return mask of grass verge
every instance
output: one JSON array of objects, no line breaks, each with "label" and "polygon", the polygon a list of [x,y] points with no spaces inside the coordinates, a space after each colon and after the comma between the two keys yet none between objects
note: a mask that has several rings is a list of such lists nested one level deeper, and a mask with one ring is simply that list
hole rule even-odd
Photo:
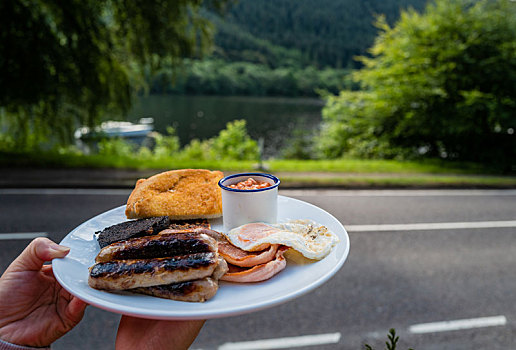
[{"label": "grass verge", "polygon": [[[351,188],[384,187],[390,188],[401,187],[475,187],[516,188],[516,175],[512,174],[504,174],[478,164],[468,163],[449,162],[438,160],[410,161],[339,159],[337,160],[270,160],[263,163],[266,171],[277,174],[281,174],[282,184],[287,187],[332,187]],[[170,169],[195,168],[218,169],[227,173],[259,170],[257,162],[253,161],[175,159],[171,157],[153,158],[146,158],[135,156],[108,156],[104,155],[60,154],[53,152],[41,152],[39,153],[0,153],[0,164],[1,168],[18,167],[45,168],[94,168],[142,170],[157,172]]]},{"label": "grass verge", "polygon": [[286,175],[280,178],[285,187],[296,188],[310,187],[325,188],[350,188],[348,189],[361,188],[516,188],[516,177],[486,176],[464,175],[421,175],[399,176],[340,176],[319,178],[311,176],[292,176]]}]

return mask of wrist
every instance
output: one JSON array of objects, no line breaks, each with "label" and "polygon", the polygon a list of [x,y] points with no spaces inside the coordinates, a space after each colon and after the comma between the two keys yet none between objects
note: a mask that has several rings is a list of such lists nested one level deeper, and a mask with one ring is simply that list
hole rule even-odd
[{"label": "wrist", "polygon": [[50,347],[32,347],[19,345],[8,342],[4,340],[0,339],[0,350],[30,350],[39,349],[46,350],[50,350]]}]

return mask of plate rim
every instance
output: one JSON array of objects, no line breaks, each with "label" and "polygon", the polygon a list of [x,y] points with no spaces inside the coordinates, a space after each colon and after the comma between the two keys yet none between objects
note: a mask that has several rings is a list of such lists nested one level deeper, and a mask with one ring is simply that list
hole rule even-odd
[{"label": "plate rim", "polygon": [[[107,311],[119,314],[143,318],[163,320],[182,320],[211,319],[236,316],[259,311],[285,303],[308,293],[322,285],[334,276],[342,267],[348,257],[350,249],[350,244],[349,235],[341,222],[330,213],[323,209],[313,204],[294,198],[278,195],[278,207],[281,200],[293,201],[319,211],[321,211],[335,221],[342,231],[342,235],[338,234],[340,241],[338,244],[345,244],[342,256],[339,257],[337,263],[322,275],[317,278],[311,283],[303,287],[289,292],[271,300],[254,303],[250,305],[239,305],[235,307],[218,311],[215,309],[207,312],[201,308],[197,310],[190,310],[175,312],[171,314],[169,310],[165,312],[146,313],[142,311],[141,307],[137,307],[118,304],[111,301],[102,299],[94,295],[88,295],[88,300],[84,300],[83,296],[73,288],[71,288],[61,275],[62,270],[67,262],[67,257],[60,259],[54,259],[52,262],[55,278],[61,286],[71,294],[84,301],[88,304]],[[126,205],[122,205],[117,207],[107,210],[86,220],[80,224],[71,231],[61,240],[60,244],[65,243],[79,230],[93,220],[115,213],[123,209]],[[222,288],[228,282],[221,281]]]}]

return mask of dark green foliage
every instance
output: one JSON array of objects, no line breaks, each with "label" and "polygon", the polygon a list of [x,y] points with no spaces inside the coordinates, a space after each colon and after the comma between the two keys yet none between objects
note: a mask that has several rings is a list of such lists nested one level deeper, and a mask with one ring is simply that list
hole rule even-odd
[{"label": "dark green foliage", "polygon": [[[234,61],[242,61],[244,56],[253,57],[257,62],[270,64],[273,68],[283,61],[290,61],[297,65],[313,64],[319,67],[328,66],[338,68],[357,66],[357,62],[353,60],[354,55],[365,54],[368,47],[372,44],[378,30],[373,26],[375,15],[385,14],[389,23],[393,23],[398,18],[400,10],[411,6],[417,9],[422,9],[427,0],[370,0],[366,1],[348,0],[240,0],[224,17],[224,21],[216,22],[217,32],[215,43],[219,49],[218,53]],[[292,50],[288,55],[276,48],[280,47]],[[261,45],[257,40],[252,38],[261,38]]]},{"label": "dark green foliage", "polygon": [[[0,4],[0,97],[0,125],[3,136],[0,142],[18,147],[31,147],[39,143],[49,135],[62,142],[70,140],[73,129],[81,124],[92,125],[97,122],[102,112],[117,116],[123,114],[130,106],[132,89],[143,85],[145,74],[150,74],[165,62],[173,62],[183,57],[193,56],[203,51],[210,42],[212,29],[208,21],[199,14],[200,6],[208,2],[200,0],[103,1],[89,0],[53,1],[45,0],[2,0]],[[208,3],[216,5],[226,2],[213,0]]]},{"label": "dark green foliage", "polygon": [[222,17],[205,10],[202,14],[213,23],[216,30],[215,45],[211,57],[200,62],[186,62],[173,82],[166,78],[170,73],[161,74],[152,79],[151,92],[182,94],[197,94],[275,96],[318,96],[319,89],[334,93],[344,88],[356,88],[348,74],[351,67],[360,65],[352,56],[366,53],[366,49],[372,44],[377,30],[373,25],[375,14],[383,13],[393,22],[399,15],[400,9],[409,6],[420,8],[427,0],[374,0],[365,2],[346,0],[309,1],[305,0],[285,1],[260,0],[256,1],[243,0],[238,2]]},{"label": "dark green foliage", "polygon": [[[329,68],[322,70],[317,70],[311,66],[303,68],[295,67],[280,67],[273,70],[266,65],[243,62],[229,62],[218,59],[206,59],[202,60],[185,60],[180,67],[180,71],[175,67],[170,67],[161,71],[158,75],[151,80],[150,87],[150,93],[165,93],[197,95],[243,95],[266,96],[319,96],[318,90],[323,90],[334,94],[347,87],[352,86],[350,72],[342,69],[338,70]],[[173,74],[175,78],[172,82],[165,78]]]},{"label": "dark green foliage", "polygon": [[124,139],[118,138],[101,138],[98,143],[94,155],[106,156],[116,158],[132,158],[136,161],[153,160],[163,160],[172,159],[205,161],[224,160],[229,161],[258,160],[260,152],[258,142],[252,139],[248,134],[245,120],[235,120],[226,124],[226,128],[220,131],[218,135],[209,139],[203,140],[193,139],[185,147],[181,148],[175,129],[168,126],[166,135],[162,135],[156,132],[153,133],[154,145],[152,149],[142,146],[137,145]]},{"label": "dark green foliage", "polygon": [[401,9],[410,6],[420,9],[427,0],[373,0],[366,2],[350,0],[337,0],[309,1],[305,0],[285,1],[260,0],[256,1],[243,0],[238,2],[222,17],[206,10],[202,14],[213,23],[216,31],[214,48],[210,57],[200,62],[187,62],[180,68],[175,80],[168,79],[170,72],[162,73],[152,79],[151,92],[181,94],[303,96],[318,96],[317,90],[324,90],[335,93],[344,88],[356,88],[347,74],[352,67],[361,65],[352,58],[359,54],[364,54],[373,41],[378,29],[373,26],[375,14],[385,14],[391,23],[398,18]]},{"label": "dark green foliage", "polygon": [[516,160],[516,101],[516,53],[516,4],[502,0],[473,2],[466,0],[439,0],[427,7],[423,15],[413,11],[403,12],[400,20],[392,29],[381,17],[377,24],[382,31],[371,50],[372,58],[361,57],[365,67],[354,75],[363,88],[361,92],[343,91],[338,97],[330,97],[323,113],[325,123],[319,146],[323,156],[337,157],[347,154],[371,157],[437,157],[489,163],[509,170]]},{"label": "dark green foliage", "polygon": [[313,145],[314,140],[313,133],[309,130],[301,128],[295,128],[292,132],[292,136],[287,140],[286,145],[282,150],[280,155],[282,159],[292,159],[305,160],[314,158]]},{"label": "dark green foliage", "polygon": [[[213,22],[216,29],[215,42],[213,57],[220,58],[230,62],[237,62],[241,61],[263,65],[271,68],[275,68],[288,66],[293,67],[304,67],[310,64],[308,56],[299,50],[288,46],[283,46],[276,44],[265,38],[251,34],[243,24],[241,25],[232,20],[232,14],[225,14],[223,18],[207,12],[206,16]],[[239,1],[239,6],[232,11],[235,12],[243,3]],[[268,13],[269,17],[274,17],[276,13]]]}]

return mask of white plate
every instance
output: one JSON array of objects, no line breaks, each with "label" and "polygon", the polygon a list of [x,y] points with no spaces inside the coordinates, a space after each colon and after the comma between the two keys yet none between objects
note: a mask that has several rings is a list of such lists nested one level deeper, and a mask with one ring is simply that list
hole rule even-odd
[{"label": "white plate", "polygon": [[[311,291],[331,278],[342,266],[348,255],[350,246],[347,232],[340,222],[329,213],[309,203],[283,196],[278,196],[278,222],[294,219],[311,219],[327,227],[340,237],[340,241],[323,260],[308,264],[297,264],[287,259],[287,267],[282,272],[265,282],[246,284],[220,282],[218,292],[212,299],[202,303],[181,302],[125,292],[116,293],[97,290],[89,287],[87,283],[89,269],[100,249],[94,237],[94,233],[107,227],[127,220],[124,213],[125,206],[118,207],[97,216],[85,222],[72,231],[60,243],[72,249],[66,258],[53,260],[53,271],[58,281],[66,290],[89,304],[112,312],[145,318],[175,320],[198,319],[205,319],[238,315],[256,311],[288,301]],[[222,219],[210,221],[214,230],[222,230]]]}]

